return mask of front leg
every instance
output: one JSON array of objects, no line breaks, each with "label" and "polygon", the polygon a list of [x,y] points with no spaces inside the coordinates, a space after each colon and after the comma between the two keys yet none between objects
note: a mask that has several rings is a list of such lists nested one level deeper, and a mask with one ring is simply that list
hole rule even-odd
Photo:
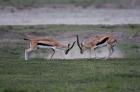
[{"label": "front leg", "polygon": [[53,57],[55,53],[55,49],[52,48],[53,52],[50,58],[51,60],[52,58]]},{"label": "front leg", "polygon": [[93,55],[95,55],[95,59],[97,59],[96,55],[97,57],[96,52],[96,48],[97,50],[98,46],[95,46],[91,49],[93,49],[95,54]]},{"label": "front leg", "polygon": [[90,58],[92,58],[92,54],[91,56],[92,52],[92,49],[90,48],[89,50],[90,54]]},{"label": "front leg", "polygon": [[95,48],[93,49],[95,54],[95,59],[97,59],[96,56],[96,49]]}]

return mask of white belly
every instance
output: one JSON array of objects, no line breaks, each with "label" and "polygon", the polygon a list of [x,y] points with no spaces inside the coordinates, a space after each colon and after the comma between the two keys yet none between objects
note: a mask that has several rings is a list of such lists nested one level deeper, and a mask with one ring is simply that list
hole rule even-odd
[{"label": "white belly", "polygon": [[37,48],[46,48],[50,49],[50,48],[54,49],[56,48],[52,46],[48,46],[38,45]]},{"label": "white belly", "polygon": [[99,48],[107,46],[107,42],[104,43],[96,46],[100,47]]}]

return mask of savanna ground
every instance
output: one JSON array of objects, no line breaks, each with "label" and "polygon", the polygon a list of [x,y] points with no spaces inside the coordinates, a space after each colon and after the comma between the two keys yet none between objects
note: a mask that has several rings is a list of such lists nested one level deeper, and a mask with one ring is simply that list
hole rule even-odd
[{"label": "savanna ground", "polygon": [[[0,26],[0,92],[139,92],[140,90],[140,50],[140,25],[134,25],[110,26],[98,25],[94,26],[92,25],[38,25],[34,26]],[[118,40],[117,47],[123,54],[123,58],[113,58],[108,60],[98,59],[87,59],[89,58],[83,59],[68,60],[64,59],[56,59],[50,60],[36,57],[32,58],[28,61],[24,61],[24,50],[29,47],[29,42],[22,39],[30,35],[31,37],[48,36],[52,36],[61,40],[75,39],[75,34],[79,34],[82,40],[90,36],[94,36],[98,34],[103,34],[105,33],[111,33],[115,35]],[[36,54],[38,55],[41,53],[48,53],[47,50],[38,50]]]}]

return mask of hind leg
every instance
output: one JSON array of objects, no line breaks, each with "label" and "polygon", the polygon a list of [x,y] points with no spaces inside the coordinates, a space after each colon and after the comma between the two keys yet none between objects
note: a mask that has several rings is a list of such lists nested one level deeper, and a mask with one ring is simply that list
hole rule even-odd
[{"label": "hind leg", "polygon": [[114,50],[113,46],[109,44],[108,47],[109,53],[106,59],[111,58],[109,57],[113,54]]},{"label": "hind leg", "polygon": [[32,51],[34,49],[30,48],[28,49],[26,49],[25,52],[25,60],[28,60],[28,53]]}]

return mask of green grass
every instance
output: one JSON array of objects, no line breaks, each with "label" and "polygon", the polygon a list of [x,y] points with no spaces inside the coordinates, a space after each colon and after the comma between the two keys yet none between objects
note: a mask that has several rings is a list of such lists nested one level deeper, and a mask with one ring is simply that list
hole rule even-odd
[{"label": "green grass", "polygon": [[28,61],[24,61],[23,59],[19,58],[7,57],[9,58],[1,58],[0,61],[0,92],[133,92],[139,92],[140,90],[140,69],[139,67],[140,63],[139,59],[113,59],[105,61],[106,60],[83,59],[85,60],[52,60],[36,59],[32,59]]},{"label": "green grass", "polygon": [[139,58],[140,54],[139,50],[140,48],[140,43],[132,43],[125,41],[127,42],[122,42],[118,45],[120,49],[125,55],[125,57],[130,58]]},{"label": "green grass", "polygon": [[92,31],[99,31],[103,32],[101,31],[105,32],[103,31],[108,32],[129,32],[130,34],[132,33],[139,32],[140,28],[140,25],[138,24],[130,24],[126,25],[35,25],[35,26],[30,25],[26,26],[28,25],[23,26],[25,25],[19,26],[20,25],[14,26],[12,26],[8,25],[10,26],[5,25],[7,26],[2,26],[1,24],[0,29],[0,30],[4,31],[2,30],[8,31],[8,30],[12,31],[23,32],[79,32],[83,31],[81,32]]},{"label": "green grass", "polygon": [[[20,43],[16,46],[18,47],[9,48],[5,48],[6,46],[0,49],[0,92],[139,92],[140,90],[140,62],[139,57],[135,58],[132,54],[128,57],[130,58],[116,59],[103,60],[101,59],[97,60],[93,59],[88,59],[66,60],[52,60],[33,58],[28,61],[24,61],[24,50],[26,46]],[[133,45],[126,47],[127,51],[130,48],[137,48],[137,46],[131,46]]]},{"label": "green grass", "polygon": [[0,0],[0,4],[3,5],[17,5],[15,6],[24,5],[26,6],[31,5],[32,6],[33,5],[48,4],[72,4],[85,5],[85,4],[89,5],[93,4],[106,3],[118,3],[123,1],[121,0],[116,0],[118,1],[114,0]]}]

